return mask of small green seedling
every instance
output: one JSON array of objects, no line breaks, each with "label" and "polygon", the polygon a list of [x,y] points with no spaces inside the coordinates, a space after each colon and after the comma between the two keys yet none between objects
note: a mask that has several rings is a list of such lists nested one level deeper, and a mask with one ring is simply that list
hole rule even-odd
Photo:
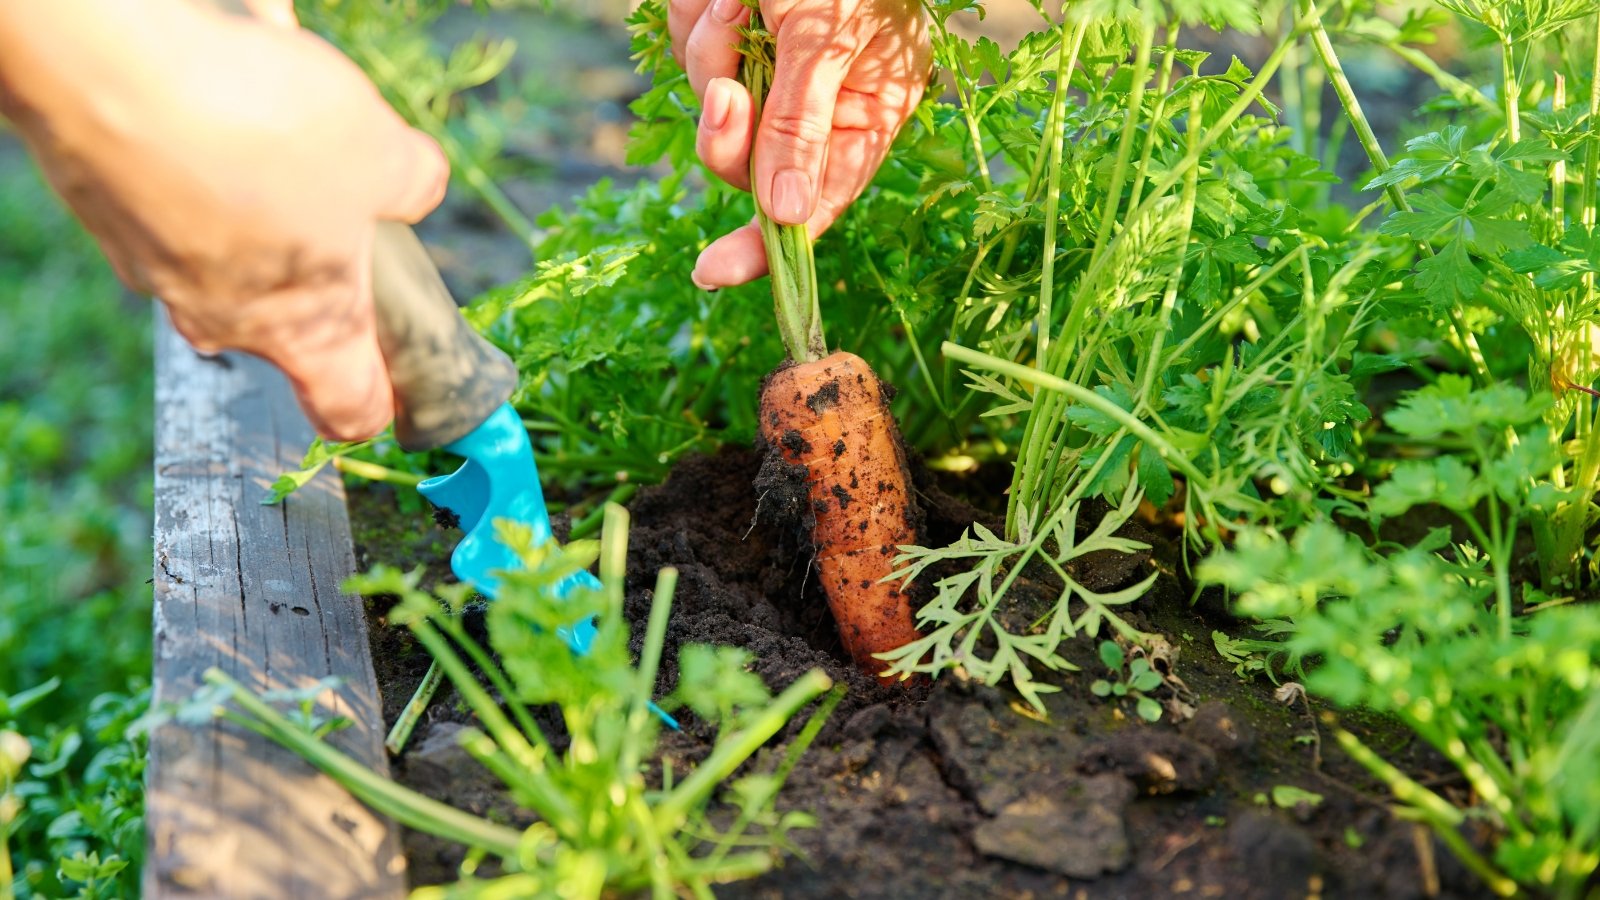
[{"label": "small green seedling", "polygon": [[1295,809],[1303,804],[1309,807],[1317,807],[1324,799],[1322,795],[1293,785],[1283,784],[1272,787],[1271,798],[1273,805],[1283,809]]},{"label": "small green seedling", "polygon": [[1142,657],[1136,658],[1129,662],[1122,647],[1114,641],[1106,640],[1099,644],[1100,659],[1115,680],[1097,679],[1090,686],[1091,692],[1099,697],[1132,698],[1136,699],[1136,710],[1141,719],[1151,722],[1159,720],[1162,714],[1161,704],[1147,694],[1162,686],[1164,678],[1152,668],[1148,660]]}]

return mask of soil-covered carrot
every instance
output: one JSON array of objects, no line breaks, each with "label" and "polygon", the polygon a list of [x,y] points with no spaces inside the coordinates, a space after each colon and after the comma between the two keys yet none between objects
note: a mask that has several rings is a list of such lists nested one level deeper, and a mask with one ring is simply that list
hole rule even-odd
[{"label": "soil-covered carrot", "polygon": [[887,665],[872,655],[892,650],[919,638],[910,597],[894,582],[880,581],[891,572],[897,546],[916,544],[914,499],[910,493],[904,454],[882,384],[864,359],[846,352],[837,352],[819,361],[786,364],[766,380],[761,396],[760,415],[764,444],[790,466],[804,466],[809,506],[807,513],[819,576],[845,648],[863,671],[877,675]]},{"label": "soil-covered carrot", "polygon": [[[768,376],[761,393],[760,422],[769,457],[757,490],[770,491],[777,480],[804,481],[807,503],[798,505],[816,554],[816,565],[845,648],[862,671],[879,676],[889,664],[873,657],[919,639],[911,599],[895,582],[886,582],[898,546],[917,543],[915,508],[898,428],[889,408],[886,389],[864,359],[846,352],[827,354],[820,321],[811,239],[804,226],[779,226],[756,204],[769,262],[778,326],[791,359]],[[746,34],[743,77],[751,92],[757,120],[772,70],[774,48],[755,11]]]}]

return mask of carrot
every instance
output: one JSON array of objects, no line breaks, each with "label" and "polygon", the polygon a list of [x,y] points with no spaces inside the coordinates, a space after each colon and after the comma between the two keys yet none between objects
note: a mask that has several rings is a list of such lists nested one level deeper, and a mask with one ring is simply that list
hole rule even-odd
[{"label": "carrot", "polygon": [[881,580],[895,569],[891,563],[899,545],[916,544],[914,500],[908,489],[905,457],[881,382],[864,359],[847,352],[837,352],[821,360],[779,367],[767,380],[761,393],[760,418],[764,442],[790,465],[805,466],[817,570],[846,651],[864,673],[877,674],[887,666],[872,655],[895,649],[921,637],[915,626],[911,599],[898,583]]},{"label": "carrot", "polygon": [[[828,355],[822,331],[812,241],[805,226],[779,226],[756,203],[756,213],[769,263],[777,324],[790,359],[769,376],[761,391],[760,422],[769,464],[776,458],[794,472],[803,467],[809,509],[803,515],[816,555],[816,564],[845,648],[862,672],[880,677],[888,665],[872,655],[894,650],[921,637],[915,626],[911,599],[897,583],[886,582],[899,545],[916,544],[914,504],[898,429],[888,406],[885,388],[865,360],[844,351]],[[743,81],[750,90],[757,122],[771,81],[776,48],[757,11],[753,11],[741,45]]]}]

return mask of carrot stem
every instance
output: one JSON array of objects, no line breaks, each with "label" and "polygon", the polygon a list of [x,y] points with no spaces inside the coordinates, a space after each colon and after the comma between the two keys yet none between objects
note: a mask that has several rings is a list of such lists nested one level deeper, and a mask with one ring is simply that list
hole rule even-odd
[{"label": "carrot stem", "polygon": [[[781,337],[790,358],[801,363],[819,360],[827,355],[820,314],[814,254],[807,225],[779,225],[768,216],[758,199],[755,208],[768,260],[777,321]],[[765,99],[771,83],[775,57],[775,46],[771,34],[764,28],[759,11],[752,11],[743,47],[742,80],[752,96],[753,118],[759,124]],[[753,147],[751,161],[752,188],[755,180]]]}]

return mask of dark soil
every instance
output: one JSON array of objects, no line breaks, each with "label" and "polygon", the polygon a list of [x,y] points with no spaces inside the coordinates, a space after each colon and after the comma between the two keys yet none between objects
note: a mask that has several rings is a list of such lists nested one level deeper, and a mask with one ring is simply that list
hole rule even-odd
[{"label": "dark soil", "polygon": [[[1175,678],[1156,695],[1168,705],[1161,723],[1141,723],[1131,706],[1093,697],[1088,684],[1103,673],[1092,639],[1078,639],[1063,651],[1084,672],[1050,677],[1063,690],[1045,696],[1046,715],[1038,715],[1013,693],[967,682],[952,672],[916,689],[882,687],[848,665],[799,536],[754,521],[759,460],[753,452],[730,452],[683,462],[665,485],[641,491],[632,504],[627,615],[641,633],[656,570],[671,565],[680,571],[659,689],[672,689],[677,647],[688,642],[732,643],[755,653],[755,669],[776,692],[810,668],[822,668],[849,691],[779,797],[781,808],[809,810],[819,825],[795,835],[803,854],[761,879],[720,888],[720,896],[832,898],[1037,897],[1106,898],[1475,897],[1488,894],[1426,831],[1389,815],[1386,791],[1319,734],[1305,702],[1278,703],[1270,682],[1240,680],[1213,648],[1212,630],[1244,633],[1212,597],[1195,604],[1165,539],[1130,523],[1130,535],[1153,544],[1150,554],[1085,559],[1074,577],[1102,590],[1162,572],[1154,591],[1128,608],[1131,624],[1170,643],[1155,661]],[[400,780],[471,810],[527,821],[486,775],[448,740],[462,715],[444,690],[394,771]],[[424,512],[400,514],[393,491],[372,487],[351,495],[360,565],[429,563],[436,574],[458,534],[440,527]],[[427,657],[403,632],[385,627],[375,606],[371,633],[386,717],[391,723],[427,667]],[[1391,761],[1447,795],[1453,789],[1448,765],[1394,724],[1341,713],[1340,721]],[[980,513],[923,474],[917,480],[929,546],[949,543]],[[415,884],[450,880],[461,850],[413,833],[406,842]],[[709,752],[712,732],[688,714],[682,732],[663,736],[662,753],[680,773]],[[1023,577],[1016,616],[1026,622],[1055,594],[1048,583]],[[1272,802],[1273,788],[1287,784],[1322,796],[1320,804],[1281,808]],[[971,491],[975,484],[943,484],[951,492]]]}]

